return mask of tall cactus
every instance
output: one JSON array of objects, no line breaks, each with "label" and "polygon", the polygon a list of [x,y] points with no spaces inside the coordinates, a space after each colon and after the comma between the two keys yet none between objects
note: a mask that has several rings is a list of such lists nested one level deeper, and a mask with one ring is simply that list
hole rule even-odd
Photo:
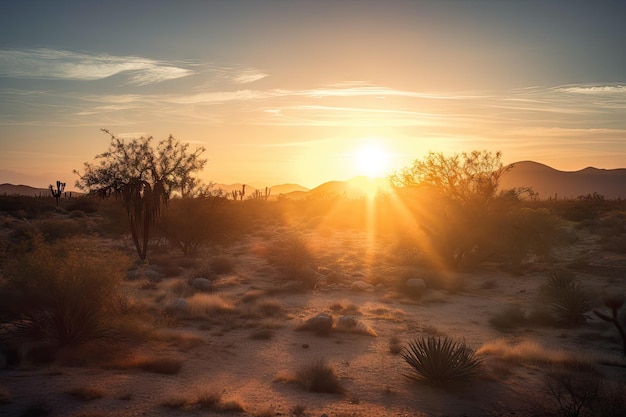
[{"label": "tall cactus", "polygon": [[65,188],[66,184],[58,180],[56,182],[56,189],[54,189],[53,184],[49,185],[50,192],[51,192],[56,201],[57,208],[59,205],[59,200]]}]

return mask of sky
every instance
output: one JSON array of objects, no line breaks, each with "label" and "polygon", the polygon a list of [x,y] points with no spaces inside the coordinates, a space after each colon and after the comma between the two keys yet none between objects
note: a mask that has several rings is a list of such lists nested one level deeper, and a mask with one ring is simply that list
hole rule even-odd
[{"label": "sky", "polygon": [[0,182],[46,187],[58,179],[72,185],[78,177],[71,172],[107,149],[110,138],[99,129],[105,128],[122,138],[152,136],[156,142],[171,135],[193,147],[204,147],[208,162],[200,177],[206,182],[264,184],[298,183],[308,187],[365,174],[376,175],[406,166],[430,151],[449,154],[474,150],[502,151],[505,164],[530,159],[568,172],[591,166],[608,169],[626,166],[626,1],[582,1],[572,0],[308,1],[290,0],[220,1],[57,1],[3,0],[0,4]]}]

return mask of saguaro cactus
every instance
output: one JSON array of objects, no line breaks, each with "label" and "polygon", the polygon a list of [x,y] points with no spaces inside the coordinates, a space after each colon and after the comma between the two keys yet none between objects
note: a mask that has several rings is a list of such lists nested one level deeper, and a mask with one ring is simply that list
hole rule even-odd
[{"label": "saguaro cactus", "polygon": [[611,308],[612,312],[612,316],[609,316],[596,310],[593,311],[595,315],[605,321],[613,323],[619,332],[622,339],[623,347],[623,353],[626,357],[626,332],[623,326],[620,322],[618,316],[618,312],[620,308],[624,305],[626,298],[623,292],[619,293],[611,293],[604,296],[602,301],[605,306]]},{"label": "saguaro cactus", "polygon": [[51,192],[56,201],[57,208],[59,205],[59,200],[63,192],[66,185],[67,184],[62,182],[58,180],[56,182],[56,189],[54,189],[53,184],[49,185],[50,192]]}]

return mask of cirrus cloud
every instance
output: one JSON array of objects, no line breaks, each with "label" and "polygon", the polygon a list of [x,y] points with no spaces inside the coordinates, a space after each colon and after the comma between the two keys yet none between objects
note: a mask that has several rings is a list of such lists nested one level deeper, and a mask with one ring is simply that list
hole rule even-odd
[{"label": "cirrus cloud", "polygon": [[141,86],[186,77],[195,72],[174,63],[135,56],[114,56],[106,54],[93,54],[41,48],[39,49],[15,50],[0,50],[0,76],[11,78],[41,79],[78,80],[101,80],[119,74],[124,74],[128,76],[128,83]]}]

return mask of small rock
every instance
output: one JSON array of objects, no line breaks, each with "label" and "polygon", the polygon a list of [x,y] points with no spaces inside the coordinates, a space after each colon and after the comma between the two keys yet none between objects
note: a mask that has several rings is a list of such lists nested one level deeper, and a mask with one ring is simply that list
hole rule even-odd
[{"label": "small rock", "polygon": [[426,287],[425,281],[422,279],[414,278],[410,278],[412,279],[408,279],[405,283],[405,287],[415,289],[425,289]]},{"label": "small rock", "polygon": [[347,329],[355,328],[357,324],[358,320],[352,316],[342,316],[338,318],[337,326],[338,328]]},{"label": "small rock", "polygon": [[196,289],[202,291],[209,292],[212,288],[212,283],[209,279],[205,278],[194,278],[191,282],[191,286]]},{"label": "small rock", "polygon": [[304,344],[301,346],[305,349],[308,349],[309,347],[309,345],[308,344]]},{"label": "small rock", "polygon": [[171,310],[172,310],[177,313],[185,313],[188,309],[188,303],[186,299],[182,298],[177,298],[171,305]]},{"label": "small rock", "polygon": [[305,330],[311,330],[319,334],[328,334],[332,330],[334,323],[334,318],[332,315],[325,313],[320,313],[315,316],[310,318],[305,322],[301,328]]},{"label": "small rock", "polygon": [[357,281],[353,282],[351,287],[353,291],[354,290],[361,291],[365,291],[373,288],[374,287],[370,284],[366,282],[362,281]]}]

